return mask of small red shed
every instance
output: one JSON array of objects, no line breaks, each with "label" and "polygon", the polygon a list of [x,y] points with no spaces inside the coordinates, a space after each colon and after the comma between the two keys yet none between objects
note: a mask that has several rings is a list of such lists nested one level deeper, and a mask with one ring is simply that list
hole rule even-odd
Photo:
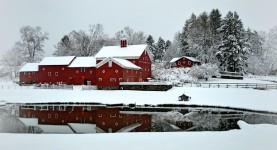
[{"label": "small red shed", "polygon": [[170,67],[173,68],[182,68],[191,67],[195,65],[201,65],[201,62],[197,59],[193,57],[183,56],[181,57],[173,58],[170,62]]},{"label": "small red shed", "polygon": [[19,81],[20,83],[29,84],[35,83],[37,79],[38,67],[39,63],[28,63],[24,65],[19,71],[20,79]]}]

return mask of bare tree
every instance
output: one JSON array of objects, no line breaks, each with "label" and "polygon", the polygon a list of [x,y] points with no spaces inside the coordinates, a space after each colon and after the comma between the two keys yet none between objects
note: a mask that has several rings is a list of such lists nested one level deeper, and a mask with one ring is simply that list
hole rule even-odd
[{"label": "bare tree", "polygon": [[40,59],[44,52],[43,50],[44,44],[45,41],[48,40],[48,33],[44,32],[41,31],[41,27],[38,26],[34,27],[28,26],[24,26],[20,29],[21,39],[21,40],[15,43],[18,45],[18,46],[25,56],[27,62],[34,62]]},{"label": "bare tree", "polygon": [[129,26],[125,26],[127,27],[124,27],[124,29],[119,31],[115,33],[115,37],[118,41],[119,40],[122,38],[126,38],[128,40],[128,44],[130,45],[139,44],[145,44],[146,42],[146,35],[141,31],[136,32],[131,28]]},{"label": "bare tree", "polygon": [[90,25],[89,28],[88,33],[85,31],[81,30],[77,32],[78,31],[73,31],[63,37],[61,40],[55,47],[57,49],[54,53],[54,55],[59,56],[71,55],[78,56],[91,56],[96,54],[103,46],[107,40],[108,39],[106,34],[104,33],[104,29],[102,25],[101,24],[98,24],[94,25]]}]

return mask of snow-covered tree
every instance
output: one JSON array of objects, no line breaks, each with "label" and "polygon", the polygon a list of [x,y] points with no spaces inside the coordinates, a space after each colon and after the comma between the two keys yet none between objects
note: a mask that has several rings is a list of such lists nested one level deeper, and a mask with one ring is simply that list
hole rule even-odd
[{"label": "snow-covered tree", "polygon": [[118,41],[123,38],[126,38],[128,40],[128,44],[130,45],[141,44],[145,44],[146,42],[146,34],[145,36],[144,32],[140,31],[137,32],[133,30],[133,29],[128,26],[124,27],[124,29],[119,31],[115,33],[115,39],[119,40]]},{"label": "snow-covered tree", "polygon": [[233,12],[229,12],[223,20],[221,26],[219,30],[222,35],[223,40],[219,46],[219,51],[217,52],[217,56],[220,62],[220,66],[222,70],[226,71],[235,72],[240,72],[244,71],[244,70],[247,65],[247,56],[249,52],[249,45],[246,41],[244,35],[245,37],[244,31],[243,24],[238,15],[236,12],[232,13]]},{"label": "snow-covered tree", "polygon": [[56,50],[53,55],[60,56],[67,56],[71,55],[78,56],[92,56],[96,54],[103,46],[107,40],[108,38],[106,34],[104,33],[104,29],[102,25],[101,24],[98,24],[94,25],[90,25],[89,28],[88,33],[82,30],[78,31],[73,31],[63,37],[59,43],[55,46]]},{"label": "snow-covered tree", "polygon": [[3,66],[3,68],[1,68],[1,72],[7,72],[12,80],[16,77],[18,77],[20,68],[23,66],[26,61],[22,52],[18,46],[20,45],[15,44],[15,46],[11,49],[6,52],[1,59],[1,63]]},{"label": "snow-covered tree", "polygon": [[216,76],[220,75],[219,73],[219,69],[217,65],[216,64],[212,64],[208,63],[209,64],[203,64],[199,66],[193,66],[190,70],[188,74],[193,77],[199,79],[207,78],[206,79],[213,77],[211,76]]},{"label": "snow-covered tree", "polygon": [[41,31],[41,27],[37,26],[36,27],[26,26],[22,26],[24,27],[20,28],[20,32],[21,40],[17,42],[16,43],[17,47],[21,49],[19,50],[22,51],[27,62],[35,62],[41,59],[42,56],[44,52],[43,50],[44,44],[45,41],[48,40],[48,33],[44,32]]}]

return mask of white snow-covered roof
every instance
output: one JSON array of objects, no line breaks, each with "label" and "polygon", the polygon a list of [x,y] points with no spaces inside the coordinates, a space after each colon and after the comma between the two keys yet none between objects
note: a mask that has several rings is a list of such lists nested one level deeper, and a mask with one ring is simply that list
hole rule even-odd
[{"label": "white snow-covered roof", "polygon": [[107,57],[111,57],[128,58],[139,58],[146,49],[147,51],[147,45],[145,44],[141,44],[143,45],[128,45],[127,47],[123,47],[123,48],[119,46],[106,46],[101,49],[95,56],[98,59],[102,59]]},{"label": "white snow-covered roof", "polygon": [[60,56],[58,57],[46,57],[41,61],[39,65],[69,65],[75,57],[76,56]]},{"label": "white snow-covered roof", "polygon": [[194,62],[201,62],[201,61],[193,57],[183,56],[184,57]]},{"label": "white snow-covered roof", "polygon": [[96,58],[94,57],[76,57],[73,61],[68,67],[72,68],[81,67],[96,67]]},{"label": "white snow-covered roof", "polygon": [[181,58],[183,57],[176,57],[178,58],[174,58],[169,62],[171,63],[175,62]]},{"label": "white snow-covered roof", "polygon": [[38,67],[39,63],[27,63],[18,71],[21,72],[37,72],[38,71]]},{"label": "white snow-covered roof", "polygon": [[183,56],[182,57],[178,57],[174,58],[169,62],[172,63],[173,63],[177,61],[182,58],[185,58],[190,60],[194,62],[201,62],[201,61],[193,57]]},{"label": "white snow-covered roof", "polygon": [[75,132],[76,133],[80,134],[87,133],[96,133],[96,124],[89,124],[73,123],[68,123],[68,124]]},{"label": "white snow-covered roof", "polygon": [[101,67],[101,66],[110,61],[110,60],[123,68],[128,69],[133,69],[137,70],[141,69],[140,67],[127,60],[118,58],[113,58],[109,57],[105,59],[96,65],[97,68]]}]

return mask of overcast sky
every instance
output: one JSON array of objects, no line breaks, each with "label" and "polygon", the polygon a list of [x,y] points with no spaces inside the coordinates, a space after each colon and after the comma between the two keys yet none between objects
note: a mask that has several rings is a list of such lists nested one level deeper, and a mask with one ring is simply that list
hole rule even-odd
[{"label": "overcast sky", "polygon": [[19,31],[20,27],[27,25],[34,26],[41,26],[43,30],[49,33],[49,41],[46,41],[45,48],[45,55],[48,56],[52,54],[54,50],[54,45],[66,34],[73,30],[87,30],[89,25],[99,23],[103,25],[106,33],[111,37],[116,32],[122,29],[127,25],[137,31],[142,31],[148,34],[152,34],[156,40],[160,36],[167,40],[172,40],[175,33],[181,30],[186,19],[190,17],[192,13],[199,14],[205,11],[209,12],[215,8],[219,9],[224,17],[228,11],[237,11],[244,24],[245,28],[250,27],[251,29],[267,31],[271,28],[277,25],[277,1],[271,0],[96,0],[11,0],[0,0],[0,55],[12,47],[15,42],[20,39]]}]

